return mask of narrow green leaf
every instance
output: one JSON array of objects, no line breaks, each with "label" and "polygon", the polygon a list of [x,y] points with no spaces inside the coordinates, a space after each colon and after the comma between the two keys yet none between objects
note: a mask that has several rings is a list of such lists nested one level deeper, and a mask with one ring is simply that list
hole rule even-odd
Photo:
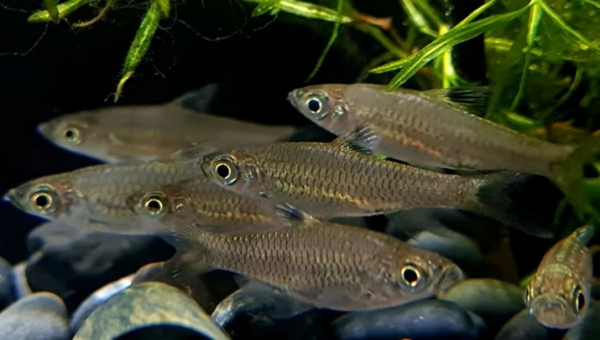
[{"label": "narrow green leaf", "polygon": [[56,0],[44,0],[44,4],[51,19],[54,23],[58,23],[59,21],[59,14],[57,6]]},{"label": "narrow green leaf", "polygon": [[329,8],[306,2],[291,0],[281,0],[279,4],[279,10],[308,18],[317,19],[334,22],[340,21],[343,24],[353,22],[353,19],[347,16],[339,14],[339,13]]},{"label": "narrow green leaf", "polygon": [[455,45],[473,38],[490,30],[505,24],[511,21],[519,16],[529,8],[531,3],[518,10],[503,14],[496,15],[457,27],[451,29],[418,52],[410,57],[408,62],[401,66],[402,70],[394,77],[388,86],[388,90],[392,90],[397,88],[405,82],[427,63],[441,54],[447,49]]},{"label": "narrow green leaf", "polygon": [[158,0],[153,0],[140,26],[126,57],[122,73],[122,77],[118,84],[114,99],[116,103],[122,92],[123,87],[125,83],[133,74],[146,53],[149,47],[162,15],[162,11]]},{"label": "narrow green leaf", "polygon": [[[59,20],[64,18],[68,15],[74,11],[90,2],[92,0],[72,0],[57,5],[58,15]],[[43,10],[32,13],[28,18],[27,21],[31,23],[45,23],[51,21],[50,13],[46,10]]]},{"label": "narrow green leaf", "polygon": [[257,8],[256,6],[252,13],[252,17],[256,17],[262,15],[275,9],[278,9],[278,6],[281,1],[282,0],[265,0],[267,1],[262,1],[258,3]]},{"label": "narrow green leaf", "polygon": [[429,23],[425,17],[416,7],[412,0],[401,0],[400,2],[403,8],[407,14],[411,22],[424,34],[434,37],[434,38],[438,36],[437,32],[434,29],[430,27]]},{"label": "narrow green leaf", "polygon": [[338,20],[336,20],[331,36],[324,50],[319,58],[315,67],[309,76],[307,82],[314,77],[322,65],[326,57],[328,52],[336,40],[339,33],[341,15],[343,4],[343,0],[338,0],[337,9],[338,15]]},{"label": "narrow green leaf", "polygon": [[369,72],[371,73],[378,74],[385,73],[396,70],[401,68],[407,63],[410,61],[410,57],[403,59],[386,64],[375,68],[370,70]]}]

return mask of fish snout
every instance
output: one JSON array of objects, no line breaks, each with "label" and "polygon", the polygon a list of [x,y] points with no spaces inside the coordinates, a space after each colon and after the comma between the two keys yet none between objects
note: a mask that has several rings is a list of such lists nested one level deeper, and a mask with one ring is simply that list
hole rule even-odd
[{"label": "fish snout", "polygon": [[539,300],[534,303],[531,309],[538,321],[543,325],[550,328],[557,328],[562,329],[570,327],[576,323],[576,317],[573,315],[569,315],[568,310],[562,302],[554,300]]},{"label": "fish snout", "polygon": [[51,139],[52,131],[52,127],[50,123],[46,122],[39,124],[36,128],[39,134],[48,139]]},{"label": "fish snout", "polygon": [[17,201],[16,198],[16,191],[15,189],[11,189],[3,195],[3,201],[7,202],[14,203]]},{"label": "fish snout", "polygon": [[296,90],[292,90],[292,91],[288,93],[287,99],[291,104],[293,106],[297,108],[297,98],[298,98],[302,95],[302,91],[301,91],[297,89]]}]

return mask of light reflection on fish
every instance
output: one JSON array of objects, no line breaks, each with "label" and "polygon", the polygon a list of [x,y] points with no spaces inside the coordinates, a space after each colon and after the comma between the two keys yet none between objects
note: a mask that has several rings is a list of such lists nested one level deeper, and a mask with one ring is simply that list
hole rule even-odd
[{"label": "light reflection on fish", "polygon": [[[233,271],[265,283],[294,298],[317,307],[338,310],[368,310],[401,304],[435,295],[438,291],[447,289],[463,277],[462,271],[454,263],[435,253],[410,247],[404,242],[385,234],[364,229],[323,222],[305,214],[289,206],[278,206],[285,218],[282,222],[291,225],[268,231],[217,234],[201,230],[190,220],[172,218],[169,222],[176,234],[185,241],[178,247],[178,254],[194,254],[187,257],[192,268],[198,268],[199,264],[205,264],[209,268]],[[179,264],[179,272],[185,271],[185,264]]]},{"label": "light reflection on fish", "polygon": [[563,329],[573,327],[583,318],[591,301],[592,258],[585,244],[594,236],[595,230],[593,226],[584,226],[579,228],[566,238],[557,243],[545,254],[524,295],[525,302],[540,323],[547,327]]},{"label": "light reflection on fish", "polygon": [[43,136],[56,145],[65,149],[110,163],[115,163],[133,160],[149,160],[168,155],[178,150],[195,146],[201,146],[215,150],[234,147],[240,144],[249,145],[263,144],[286,139],[291,136],[295,129],[289,126],[270,126],[196,112],[174,104],[161,105],[129,106],[108,108],[65,115],[39,125],[38,130]]},{"label": "light reflection on fish", "polygon": [[[262,146],[244,147],[208,155],[202,161],[203,170],[222,186],[238,193],[256,198],[271,199],[281,203],[289,203],[310,214],[319,217],[348,216],[364,216],[422,207],[442,207],[462,209],[482,214],[529,233],[546,237],[553,235],[548,229],[552,222],[548,212],[554,208],[562,197],[544,177],[504,172],[467,176],[439,173],[376,158],[357,149],[352,138],[359,140],[366,138],[357,131],[357,135],[340,137],[332,143],[280,143]],[[539,192],[548,192],[541,197]]]}]

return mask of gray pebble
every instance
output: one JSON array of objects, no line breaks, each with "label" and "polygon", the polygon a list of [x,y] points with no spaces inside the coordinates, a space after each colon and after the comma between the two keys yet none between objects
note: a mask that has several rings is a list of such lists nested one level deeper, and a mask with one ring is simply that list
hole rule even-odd
[{"label": "gray pebble", "polygon": [[66,307],[60,298],[52,293],[43,292],[33,294],[18,301],[9,307],[0,314],[0,339],[55,340],[69,339],[68,321]]}]

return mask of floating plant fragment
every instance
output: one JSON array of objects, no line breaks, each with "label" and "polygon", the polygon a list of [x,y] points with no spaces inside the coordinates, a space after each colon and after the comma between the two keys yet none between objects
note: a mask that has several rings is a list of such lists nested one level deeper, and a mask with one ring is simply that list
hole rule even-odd
[{"label": "floating plant fragment", "polygon": [[58,296],[45,292],[33,294],[18,301],[0,313],[0,339],[7,339],[48,340],[65,340],[70,339],[69,335],[67,311],[62,301]]},{"label": "floating plant fragment", "polygon": [[100,20],[105,17],[108,12],[114,4],[116,0],[106,0],[106,2],[105,6],[98,15],[90,20],[84,22],[80,22],[72,25],[74,26],[72,27],[87,27],[92,25]]},{"label": "floating plant fragment", "polygon": [[156,282],[148,282],[133,286],[116,294],[105,303],[97,308],[83,324],[75,336],[73,340],[105,340],[114,339],[132,332],[155,327],[162,327],[182,329],[189,331],[190,336],[203,336],[210,339],[220,340],[229,338],[192,299],[180,290],[165,284]]},{"label": "floating plant fragment", "polygon": [[336,338],[345,340],[356,339],[418,339],[422,340],[461,339],[479,339],[480,333],[486,329],[485,323],[481,318],[458,305],[451,302],[432,299],[432,300],[419,301],[404,305],[385,309],[365,312],[355,312],[347,314],[334,321],[332,325]]}]

